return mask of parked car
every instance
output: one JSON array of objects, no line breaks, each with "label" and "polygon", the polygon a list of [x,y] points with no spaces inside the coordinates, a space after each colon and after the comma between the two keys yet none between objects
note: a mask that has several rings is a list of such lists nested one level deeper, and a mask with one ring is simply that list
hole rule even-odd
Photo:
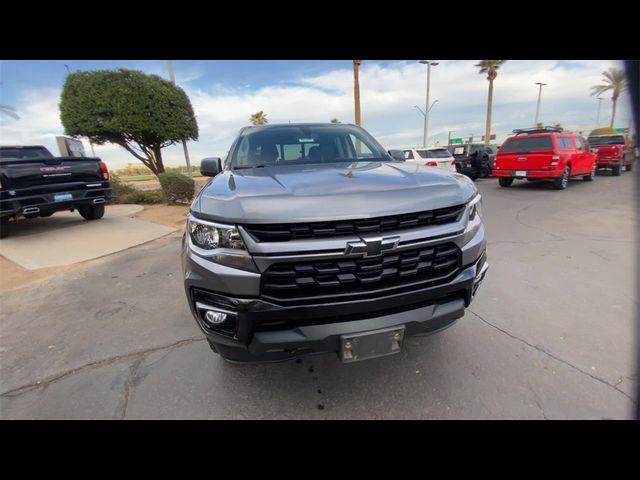
[{"label": "parked car", "polygon": [[496,157],[493,174],[499,178],[500,187],[510,187],[515,179],[540,180],[552,180],[556,189],[566,189],[570,177],[582,176],[585,181],[593,181],[596,171],[596,154],[592,152],[587,142],[580,135],[564,132],[561,128],[549,127],[514,130],[515,136],[508,137],[501,147]]},{"label": "parked car", "polygon": [[77,210],[86,220],[96,220],[104,216],[104,205],[112,197],[107,166],[98,158],[74,157],[55,157],[43,146],[23,146],[0,146],[0,237],[5,237],[9,234],[10,220],[22,216],[26,218],[47,217],[60,210]]},{"label": "parked car", "polygon": [[219,158],[203,159],[200,168],[201,174],[213,177],[194,199],[187,221],[182,253],[184,287],[192,313],[213,351],[234,362],[276,361],[325,352],[336,352],[344,363],[400,352],[405,336],[430,334],[448,327],[464,315],[488,269],[480,196],[473,182],[460,174],[405,162],[402,150],[387,151],[361,127],[345,124],[287,124],[244,127],[234,141],[225,165]]},{"label": "parked car", "polygon": [[597,153],[597,169],[611,169],[613,175],[618,177],[625,168],[628,172],[632,170],[635,157],[633,145],[625,135],[618,134],[614,135],[589,135],[588,140],[590,145]]},{"label": "parked car", "polygon": [[430,148],[412,148],[404,149],[405,160],[410,163],[414,163],[427,166],[437,167],[445,170],[454,172],[457,171],[455,165],[455,160],[449,151],[446,148],[432,147]]},{"label": "parked car", "polygon": [[449,149],[454,157],[457,171],[468,176],[473,180],[490,176],[492,172],[496,154],[498,150],[497,146],[493,145],[477,144],[465,144],[461,145],[449,145]]}]

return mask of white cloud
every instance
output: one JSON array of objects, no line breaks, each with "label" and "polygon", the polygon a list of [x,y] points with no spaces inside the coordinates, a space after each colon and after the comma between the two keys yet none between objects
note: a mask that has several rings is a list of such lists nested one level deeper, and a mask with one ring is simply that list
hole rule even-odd
[{"label": "white cloud", "polygon": [[[196,164],[203,156],[224,155],[240,128],[248,123],[249,115],[263,109],[272,123],[311,121],[327,122],[335,116],[345,123],[353,122],[353,79],[351,69],[338,69],[321,75],[290,79],[285,82],[254,89],[245,86],[233,87],[213,82],[207,86],[190,84],[187,80],[198,78],[203,72],[197,68],[184,72],[177,61],[175,66],[177,79],[190,96],[200,127],[200,141],[188,143],[191,157]],[[535,82],[540,81],[549,84],[543,88],[540,119],[545,124],[561,123],[566,127],[588,130],[594,127],[598,102],[589,95],[591,86],[600,82],[602,71],[616,63],[609,61],[580,61],[562,62],[550,61],[510,61],[503,65],[495,82],[493,120],[493,131],[501,138],[513,129],[533,124],[538,91]],[[414,61],[396,62],[386,66],[366,61],[361,66],[360,77],[363,126],[389,148],[422,144],[423,117],[412,105],[425,106],[426,68]],[[430,114],[430,140],[445,143],[450,129],[454,136],[484,135],[488,82],[474,65],[478,61],[441,61],[431,72],[431,101],[438,99]],[[21,117],[20,121],[2,117],[0,121],[0,142],[5,143],[43,143],[57,153],[54,137],[63,133],[58,110],[60,89],[26,89],[14,106]],[[103,157],[112,168],[138,162],[121,148],[113,145],[95,146],[96,155]],[[627,95],[620,99],[616,125],[625,127],[631,122]],[[177,145],[164,150],[165,161],[171,165],[184,163],[182,147]],[[605,99],[602,103],[601,125],[609,124],[611,101]],[[161,62],[145,63],[145,71],[161,74]]]}]

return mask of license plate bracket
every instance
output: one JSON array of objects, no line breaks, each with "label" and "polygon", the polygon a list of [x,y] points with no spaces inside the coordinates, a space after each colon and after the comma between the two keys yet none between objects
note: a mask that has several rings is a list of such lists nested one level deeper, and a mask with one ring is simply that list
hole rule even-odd
[{"label": "license plate bracket", "polygon": [[58,202],[67,201],[73,200],[73,194],[69,193],[58,193],[53,195],[54,202]]},{"label": "license plate bracket", "polygon": [[340,346],[340,358],[342,362],[349,363],[395,354],[401,351],[403,343],[405,330],[405,326],[399,326],[390,328],[345,335],[341,335]]}]

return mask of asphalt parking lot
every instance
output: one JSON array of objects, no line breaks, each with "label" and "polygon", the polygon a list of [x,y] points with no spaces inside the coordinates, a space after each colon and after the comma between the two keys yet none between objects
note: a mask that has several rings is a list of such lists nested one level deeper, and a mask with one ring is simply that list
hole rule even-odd
[{"label": "asphalt parking lot", "polygon": [[543,183],[516,182],[512,188],[499,188],[494,178],[476,182],[483,195],[490,269],[480,291],[464,318],[447,330],[434,336],[408,339],[401,354],[343,366],[332,353],[284,363],[252,366],[229,365],[211,352],[190,314],[182,287],[179,255],[181,234],[177,232],[137,247],[105,257],[36,285],[3,294],[0,312],[0,418],[98,419],[350,419],[620,419],[632,416],[637,379],[634,362],[635,314],[639,295],[636,283],[638,211],[633,189],[636,171],[615,178],[604,172],[592,184],[574,179],[565,191],[556,191]]}]

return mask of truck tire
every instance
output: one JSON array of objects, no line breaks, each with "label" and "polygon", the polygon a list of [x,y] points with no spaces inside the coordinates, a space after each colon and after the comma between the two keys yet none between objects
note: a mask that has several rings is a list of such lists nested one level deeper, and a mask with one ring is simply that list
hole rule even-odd
[{"label": "truck tire", "polygon": [[616,165],[612,167],[612,175],[615,176],[620,176],[621,170],[621,165]]},{"label": "truck tire", "polygon": [[631,163],[626,165],[626,171],[628,172],[632,171],[633,164]]},{"label": "truck tire", "polygon": [[499,177],[499,183],[500,187],[510,187],[512,184],[514,179],[509,177]]},{"label": "truck tire", "polygon": [[81,216],[87,220],[96,220],[102,218],[105,210],[104,205],[100,204],[101,205],[92,205],[79,207],[78,211],[81,215]]},{"label": "truck tire", "polygon": [[570,168],[567,164],[563,170],[563,172],[561,176],[556,178],[554,181],[554,188],[562,190],[562,189],[566,189],[566,188],[568,184],[570,173]]},{"label": "truck tire", "polygon": [[592,167],[592,170],[590,174],[583,176],[583,180],[586,181],[593,181],[595,177],[596,173],[596,164],[594,163]]},{"label": "truck tire", "polygon": [[10,232],[9,219],[9,217],[5,217],[0,219],[0,238],[4,238],[8,236]]}]

